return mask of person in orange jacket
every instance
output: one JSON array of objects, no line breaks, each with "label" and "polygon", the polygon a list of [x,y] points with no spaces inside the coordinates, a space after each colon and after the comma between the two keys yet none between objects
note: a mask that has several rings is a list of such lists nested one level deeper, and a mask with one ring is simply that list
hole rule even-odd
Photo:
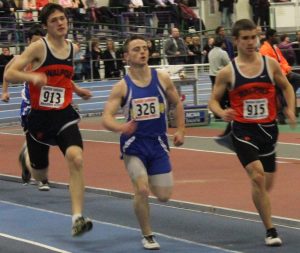
[{"label": "person in orange jacket", "polygon": [[[295,94],[297,90],[300,86],[300,74],[293,72],[291,67],[283,55],[280,49],[276,46],[279,42],[277,31],[273,29],[270,29],[266,31],[266,39],[261,47],[260,46],[259,52],[263,55],[265,55],[274,58],[280,65],[283,74],[287,77],[288,81],[292,84]],[[284,115],[283,110],[286,104],[284,98],[280,92],[278,94],[279,101],[281,105],[281,107],[278,111],[278,120],[280,124],[286,124]]]}]

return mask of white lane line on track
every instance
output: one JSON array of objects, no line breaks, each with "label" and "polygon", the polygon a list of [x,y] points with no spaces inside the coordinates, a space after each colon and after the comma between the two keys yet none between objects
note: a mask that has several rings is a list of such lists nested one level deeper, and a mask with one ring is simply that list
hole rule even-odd
[{"label": "white lane line on track", "polygon": [[[90,129],[80,128],[80,130],[90,132],[103,132],[114,133],[108,130],[102,130],[104,129],[99,130],[95,129]],[[202,139],[215,139],[216,137],[217,136],[213,137],[196,136],[190,135],[186,135],[185,138],[189,138]],[[300,143],[296,143],[282,142],[277,142],[278,144],[291,145],[300,146]],[[174,135],[169,134],[167,135],[172,137]]]},{"label": "white lane line on track", "polygon": [[[209,211],[212,215],[227,217],[227,218],[234,219],[249,221],[257,223],[261,223],[260,219],[254,220],[249,218],[241,217],[237,215],[232,215],[235,213],[246,214],[257,216],[259,215],[255,212],[238,209],[229,208],[218,206],[209,205],[198,203],[192,202],[173,199],[170,199],[170,201],[178,204],[193,205],[193,206],[198,207],[203,207],[212,210],[232,211],[233,213],[231,215],[218,213]],[[97,187],[92,187],[88,186],[85,188],[92,190],[108,192],[109,194],[104,196],[111,197],[116,197],[120,194],[128,196],[132,198],[133,194],[128,192],[109,189]],[[167,208],[182,210],[183,209],[187,211],[199,213],[208,212],[206,211],[200,210],[183,207],[182,205],[180,207],[177,205],[165,205],[162,203],[153,203],[152,201],[151,205],[161,206]],[[70,215],[61,213],[53,211],[43,209],[35,207],[28,206],[7,201],[0,200],[0,202],[6,203],[18,206],[26,207],[35,210],[45,211],[46,212],[55,214],[59,214],[63,216],[72,216]],[[275,218],[293,222],[293,221],[299,223],[300,219],[297,219],[280,216],[276,216],[272,216]],[[297,230],[300,230],[300,227],[291,226],[282,224],[275,224],[279,226]],[[68,184],[66,183],[56,181],[52,181],[53,184],[64,186],[68,186]],[[129,228],[130,229],[139,231],[139,229],[124,226],[117,224],[113,224],[119,227]],[[2,176],[14,178],[18,178],[20,177],[4,174],[0,174]],[[112,224],[114,223],[109,223],[98,221],[98,223],[108,224]],[[150,199],[156,199],[156,198],[150,195]]]},{"label": "white lane line on track", "polygon": [[71,253],[71,252],[60,249],[47,245],[39,243],[34,241],[21,238],[17,237],[2,233],[0,233],[0,237],[2,237],[18,241],[22,242],[36,246],[43,248],[48,249],[55,252],[62,253]]},{"label": "white lane line on track", "polygon": [[[219,154],[232,155],[236,155],[235,153],[231,152],[216,151],[210,150],[193,149],[189,148],[179,147],[171,147],[171,149],[175,149],[182,150],[198,152],[210,153]],[[119,142],[101,141],[87,139],[83,139],[84,141],[89,142],[97,143],[112,144],[119,144]],[[0,135],[7,135],[20,136],[24,136],[24,134],[17,134],[8,132],[0,131]],[[288,157],[279,157],[278,155],[277,159],[289,160],[293,160],[300,161],[300,158]],[[279,163],[289,163],[291,162],[280,161],[276,161]],[[91,130],[94,131],[100,131],[109,132],[111,131],[103,130]],[[297,145],[299,144],[295,144],[291,143],[290,145]],[[202,137],[205,138],[214,138],[212,137]],[[284,143],[287,144],[289,143]]]},{"label": "white lane line on track", "polygon": [[[175,237],[160,233],[154,233],[161,236],[162,237],[190,244],[208,248],[222,250],[223,252],[234,253],[241,253],[243,252],[225,249],[221,247],[209,245],[210,244],[199,243],[192,241],[176,237]],[[4,201],[0,200],[0,203],[21,207],[34,210],[53,214],[67,217],[71,217],[71,215],[69,215],[53,211],[51,211],[43,209],[14,203],[8,201]],[[103,224],[119,228],[128,229],[126,230],[140,231],[140,229],[130,227],[113,223],[99,221],[97,220],[93,220],[94,223]],[[72,252],[64,251],[58,251],[56,252],[63,253],[70,253]],[[19,238],[22,240],[26,241],[28,241],[23,239]],[[37,246],[44,245],[42,244],[41,244]]]}]

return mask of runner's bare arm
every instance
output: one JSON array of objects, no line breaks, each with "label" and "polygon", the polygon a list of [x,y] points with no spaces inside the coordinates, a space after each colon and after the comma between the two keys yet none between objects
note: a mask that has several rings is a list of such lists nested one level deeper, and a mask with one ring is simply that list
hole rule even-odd
[{"label": "runner's bare arm", "polygon": [[271,59],[269,59],[271,69],[273,70],[273,77],[276,84],[282,91],[284,96],[287,103],[287,107],[285,109],[285,113],[288,119],[289,124],[293,129],[296,125],[295,106],[295,94],[294,90],[292,86],[289,82],[285,75],[283,75],[279,64],[275,60]]},{"label": "runner's bare arm", "polygon": [[102,117],[102,122],[105,128],[111,131],[118,132],[126,134],[130,134],[134,132],[136,128],[136,123],[132,120],[128,122],[124,123],[119,122],[115,119],[115,115],[118,111],[121,105],[122,101],[125,96],[126,92],[126,85],[124,80],[122,80],[116,84],[113,88],[107,102],[106,102],[104,110]]},{"label": "runner's bare arm", "polygon": [[25,50],[18,58],[18,61],[14,61],[6,72],[4,77],[7,82],[12,83],[21,83],[25,81],[31,82],[35,84],[40,86],[48,84],[47,83],[47,78],[45,74],[43,73],[39,73],[27,72],[23,69],[25,69],[27,65],[37,63],[35,62],[39,62],[43,59],[44,51],[44,47],[41,41],[38,41],[33,43],[27,48]]},{"label": "runner's bare arm", "polygon": [[228,122],[234,119],[235,114],[235,110],[228,108],[230,109],[223,110],[221,107],[220,102],[226,90],[228,85],[231,81],[230,79],[231,75],[231,69],[229,65],[227,65],[227,66],[220,70],[216,78],[213,90],[212,91],[211,97],[209,101],[209,109],[215,114],[222,118],[223,120]]},{"label": "runner's bare arm", "polygon": [[78,85],[74,82],[72,80],[73,89],[75,93],[83,99],[86,100],[90,99],[92,96],[92,94],[90,90],[85,88],[83,88]]},{"label": "runner's bare arm", "polygon": [[175,146],[179,146],[183,144],[184,143],[185,127],[185,122],[183,105],[178,94],[177,90],[175,86],[170,78],[169,74],[165,72],[158,72],[158,76],[161,84],[165,87],[168,100],[171,104],[175,106],[177,130],[174,135],[173,142]]}]

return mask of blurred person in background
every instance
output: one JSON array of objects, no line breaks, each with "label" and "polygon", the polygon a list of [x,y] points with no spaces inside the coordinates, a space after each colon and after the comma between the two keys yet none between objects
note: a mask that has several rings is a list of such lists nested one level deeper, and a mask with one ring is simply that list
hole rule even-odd
[{"label": "blurred person in background", "polygon": [[202,50],[201,39],[199,35],[193,35],[192,38],[192,43],[189,47],[190,51],[195,55],[191,56],[191,63],[194,64],[201,64],[202,62],[202,57],[203,55]]},{"label": "blurred person in background", "polygon": [[202,55],[203,53],[204,59],[203,63],[207,63],[209,62],[208,59],[208,54],[210,51],[214,46],[214,37],[208,37],[207,43],[204,45]]},{"label": "blurred person in background", "polygon": [[92,39],[91,46],[91,50],[92,68],[92,78],[98,80],[100,79],[100,65],[101,51],[100,44],[98,40],[99,39]]},{"label": "blurred person in background", "polygon": [[102,52],[101,57],[103,61],[104,65],[105,78],[109,79],[112,78],[120,78],[121,74],[121,73],[120,69],[121,65],[120,61],[122,61],[120,53],[116,50],[114,41],[112,39],[108,39],[106,42],[106,49]]},{"label": "blurred person in background", "polygon": [[286,34],[282,34],[280,37],[280,42],[278,45],[278,47],[281,51],[283,55],[286,59],[288,61],[289,65],[293,66],[295,64],[296,60],[296,55],[294,51],[293,44],[298,44],[298,42],[292,42],[290,41],[290,37]]},{"label": "blurred person in background", "polygon": [[233,18],[232,18],[234,11],[234,3],[236,3],[239,1],[237,0],[217,0],[219,3],[219,12],[221,12],[221,26],[228,28],[231,28],[233,24]]},{"label": "blurred person in background", "polygon": [[218,26],[215,31],[216,36],[219,36],[223,38],[224,40],[225,46],[224,50],[228,53],[228,55],[231,60],[234,59],[235,55],[234,48],[231,38],[227,37],[226,34],[225,28],[222,26]]},{"label": "blurred person in background", "polygon": [[[219,36],[218,35],[215,39],[213,49],[209,52],[208,56],[209,62],[209,74],[212,84],[212,90],[213,90],[215,82],[216,77],[220,70],[222,69],[230,63],[230,59],[227,53],[224,49],[225,47],[225,43],[223,38]],[[222,109],[225,109],[230,107],[228,91],[226,89],[223,96],[220,101],[220,105]],[[215,114],[215,119],[220,119],[220,117],[219,116]]]},{"label": "blurred person in background", "polygon": [[10,49],[9,47],[3,47],[2,49],[2,53],[0,55],[0,81],[2,84],[3,78],[5,67],[10,61],[10,60],[15,56],[11,54]]},{"label": "blurred person in background", "polygon": [[178,28],[175,27],[170,29],[170,38],[166,40],[164,48],[164,51],[167,57],[169,65],[175,65],[186,64],[188,61],[188,56],[194,55],[189,49],[185,42],[183,38],[180,37],[180,32]]},{"label": "blurred person in background", "polygon": [[[282,73],[284,74],[290,83],[291,83],[294,90],[294,95],[296,96],[297,91],[300,86],[300,74],[296,73],[297,72],[292,71],[292,68],[287,61],[278,47],[279,41],[277,31],[274,29],[268,29],[266,32],[266,39],[263,44],[260,48],[259,52],[263,55],[268,56],[276,60],[280,65]],[[280,124],[286,124],[284,111],[288,101],[285,101],[285,99],[281,91],[279,89],[278,92],[278,99],[279,103],[278,116],[278,120]]]},{"label": "blurred person in background", "polygon": [[161,63],[161,57],[159,52],[156,47],[155,43],[156,42],[149,39],[147,39],[147,44],[149,52],[149,59],[148,64],[151,65],[160,65]]}]

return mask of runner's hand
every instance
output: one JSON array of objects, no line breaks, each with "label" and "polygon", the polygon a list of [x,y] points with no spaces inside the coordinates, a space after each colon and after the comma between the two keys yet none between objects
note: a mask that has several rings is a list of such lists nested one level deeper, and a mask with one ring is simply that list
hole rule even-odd
[{"label": "runner's hand", "polygon": [[295,114],[293,110],[291,110],[285,109],[284,112],[288,120],[288,122],[290,126],[292,129],[296,128],[297,122]]},{"label": "runner's hand", "polygon": [[133,120],[130,121],[125,123],[124,123],[121,128],[121,133],[126,135],[130,135],[134,133],[137,127],[137,123]]},{"label": "runner's hand", "polygon": [[40,87],[43,86],[47,85],[47,78],[46,74],[42,73],[32,73],[32,77],[31,82],[35,85]]},{"label": "runner's hand", "polygon": [[222,119],[226,122],[230,122],[235,119],[236,114],[235,110],[234,110],[230,108],[223,110],[223,112]]},{"label": "runner's hand", "polygon": [[183,145],[184,141],[184,133],[181,131],[176,131],[174,134],[173,138],[173,142],[174,146],[179,146]]},{"label": "runner's hand", "polygon": [[80,89],[79,88],[77,92],[74,92],[83,99],[86,100],[90,99],[92,96],[92,94],[90,90],[89,89],[81,88]]}]

